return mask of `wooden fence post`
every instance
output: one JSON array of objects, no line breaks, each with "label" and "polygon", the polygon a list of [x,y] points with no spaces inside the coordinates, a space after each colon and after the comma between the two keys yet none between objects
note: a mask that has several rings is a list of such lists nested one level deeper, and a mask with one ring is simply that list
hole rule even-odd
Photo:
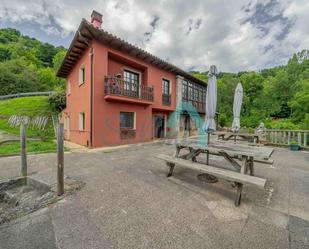
[{"label": "wooden fence post", "polygon": [[[21,124],[20,129],[20,136],[21,154],[21,174],[23,177],[27,177],[27,160],[26,143],[26,129],[24,124]],[[26,184],[26,179],[25,182]]]},{"label": "wooden fence post", "polygon": [[64,194],[64,127],[62,123],[60,123],[58,124],[57,135],[57,190],[58,196],[60,196]]}]

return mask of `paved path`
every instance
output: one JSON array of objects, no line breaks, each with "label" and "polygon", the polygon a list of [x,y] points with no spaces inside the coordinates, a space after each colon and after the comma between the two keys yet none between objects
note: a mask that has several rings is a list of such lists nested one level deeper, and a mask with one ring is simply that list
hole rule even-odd
[{"label": "paved path", "polygon": [[[168,170],[162,161],[155,159],[155,155],[163,152],[172,154],[173,146],[156,144],[144,146],[136,146],[120,149],[117,153],[112,151],[72,152],[65,154],[65,174],[86,183],[83,188],[59,202],[42,210],[0,227],[0,248],[117,248],[165,248],[169,249],[174,248],[270,248],[309,248],[309,153],[301,152],[293,152],[283,149],[276,149],[273,158],[276,162],[272,165],[256,164],[256,174],[268,178],[266,190],[259,190],[249,186],[244,189],[245,194],[240,207],[236,209],[233,204],[234,196],[233,190],[227,182],[221,181],[215,184],[206,184],[197,180],[195,172],[176,166],[174,176],[168,179],[164,176]],[[56,173],[55,168],[56,158],[55,154],[29,155],[29,171],[32,175],[50,184],[55,183]],[[0,158],[0,180],[19,175],[19,157]],[[219,164],[225,163],[219,158],[211,157],[212,162]]]}]

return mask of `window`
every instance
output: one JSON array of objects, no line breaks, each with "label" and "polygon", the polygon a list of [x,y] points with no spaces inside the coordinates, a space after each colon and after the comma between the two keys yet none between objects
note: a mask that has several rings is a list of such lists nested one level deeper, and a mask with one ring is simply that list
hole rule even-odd
[{"label": "window", "polygon": [[79,130],[82,131],[85,129],[85,113],[79,113]]},{"label": "window", "polygon": [[193,85],[190,81],[188,84],[188,100],[190,100],[190,102],[193,98]]},{"label": "window", "polygon": [[136,85],[140,84],[140,77],[139,73],[133,72],[128,70],[124,70],[124,81],[125,81],[129,83],[138,84]]},{"label": "window", "polygon": [[129,91],[136,94],[133,95],[138,95],[140,80],[140,74],[138,73],[127,70],[124,70],[124,78],[125,84],[124,86],[125,90]]},{"label": "window", "polygon": [[162,93],[168,95],[170,94],[170,81],[165,79],[163,79],[162,82]]},{"label": "window", "polygon": [[183,99],[187,100],[188,96],[188,82],[187,81],[183,81],[182,88]]},{"label": "window", "polygon": [[120,112],[120,128],[123,129],[135,129],[135,113],[133,112]]},{"label": "window", "polygon": [[70,95],[71,93],[71,84],[70,80],[68,80],[67,85],[67,94]]},{"label": "window", "polygon": [[85,69],[84,65],[82,65],[79,70],[79,85],[83,85],[81,84],[85,83]]},{"label": "window", "polygon": [[194,90],[194,99],[195,101],[199,101],[199,93],[200,89],[197,85]]},{"label": "window", "polygon": [[68,115],[66,118],[65,116],[64,123],[64,129],[66,130],[70,130],[70,118]]}]

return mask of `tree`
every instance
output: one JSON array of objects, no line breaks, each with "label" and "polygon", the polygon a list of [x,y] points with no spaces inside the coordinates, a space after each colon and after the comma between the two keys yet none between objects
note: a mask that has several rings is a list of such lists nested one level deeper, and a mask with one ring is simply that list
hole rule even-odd
[{"label": "tree", "polygon": [[37,77],[36,66],[28,66],[25,61],[21,58],[22,59],[16,59],[3,62],[0,63],[0,95],[4,95],[14,93],[23,92],[40,91],[40,83]]},{"label": "tree", "polygon": [[58,80],[56,76],[55,75],[54,71],[49,67],[45,68],[42,68],[38,70],[38,79],[41,84],[40,89],[42,91],[47,91],[51,89],[53,89],[57,86]]},{"label": "tree", "polygon": [[0,29],[0,91],[0,95],[20,92],[43,91],[53,90],[56,88],[64,89],[65,85],[65,80],[55,77],[55,73],[58,69],[66,51],[65,47],[56,47],[50,44],[41,42],[36,39],[21,35],[20,32],[14,29],[6,28],[8,29]]},{"label": "tree", "polygon": [[289,103],[289,105],[292,110],[292,117],[294,121],[299,122],[300,122],[306,118],[305,115],[308,114],[309,114],[309,79],[307,79],[301,81],[301,88],[297,91],[293,97],[293,98]]},{"label": "tree", "polygon": [[59,113],[66,108],[66,92],[64,91],[57,91],[55,94],[51,95],[48,99],[49,103],[52,108],[54,112],[58,112]]},{"label": "tree", "polygon": [[66,54],[66,50],[61,50],[54,56],[53,61],[53,68],[55,73],[57,73],[58,69],[59,69],[64,58]]}]

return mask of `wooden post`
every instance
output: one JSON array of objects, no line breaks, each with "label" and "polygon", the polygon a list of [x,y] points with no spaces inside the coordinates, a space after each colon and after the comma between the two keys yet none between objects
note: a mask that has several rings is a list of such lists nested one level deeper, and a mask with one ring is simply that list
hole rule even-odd
[{"label": "wooden post", "polygon": [[[26,129],[24,124],[21,124],[20,129],[20,136],[21,154],[21,174],[23,177],[27,177],[27,160],[26,143]],[[25,178],[25,182],[26,184],[26,180]]]},{"label": "wooden post", "polygon": [[248,157],[244,156],[243,155],[241,159],[242,163],[240,171],[241,174],[245,174],[247,166],[247,163]]},{"label": "wooden post", "polygon": [[57,190],[58,196],[60,196],[64,194],[64,128],[62,123],[60,123],[58,124],[57,135]]}]

